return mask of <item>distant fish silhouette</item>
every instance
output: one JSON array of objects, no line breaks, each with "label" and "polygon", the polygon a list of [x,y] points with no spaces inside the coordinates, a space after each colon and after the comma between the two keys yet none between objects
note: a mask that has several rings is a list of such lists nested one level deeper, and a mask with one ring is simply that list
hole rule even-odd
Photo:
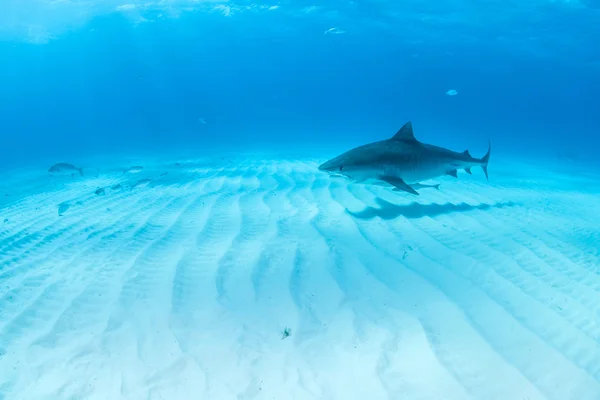
[{"label": "distant fish silhouette", "polygon": [[98,188],[95,192],[96,195],[105,195],[105,189],[103,188]]},{"label": "distant fish silhouette", "polygon": [[324,32],[324,35],[331,34],[343,34],[347,32],[343,30],[335,27],[329,29]]},{"label": "distant fish silhouette", "polygon": [[144,168],[143,166],[133,166],[127,169],[123,172],[123,175],[127,173],[137,173],[141,172]]},{"label": "distant fish silhouette", "polygon": [[143,186],[147,186],[153,180],[149,179],[143,179],[138,181],[130,188],[133,189],[137,187]]},{"label": "distant fish silhouette", "polygon": [[61,174],[65,173],[74,174],[72,173],[78,172],[82,177],[83,175],[82,168],[78,168],[71,164],[67,163],[57,163],[49,168],[48,172],[52,173]]}]

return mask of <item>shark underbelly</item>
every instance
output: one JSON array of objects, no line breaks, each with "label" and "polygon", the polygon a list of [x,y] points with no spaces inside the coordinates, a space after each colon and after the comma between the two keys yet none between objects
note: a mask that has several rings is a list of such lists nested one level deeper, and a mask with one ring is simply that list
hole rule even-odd
[{"label": "shark underbelly", "polygon": [[384,175],[388,175],[399,178],[408,184],[412,184],[417,183],[445,175],[448,173],[448,167],[444,164],[437,164],[419,165],[415,167],[404,168],[392,167],[385,170]]}]

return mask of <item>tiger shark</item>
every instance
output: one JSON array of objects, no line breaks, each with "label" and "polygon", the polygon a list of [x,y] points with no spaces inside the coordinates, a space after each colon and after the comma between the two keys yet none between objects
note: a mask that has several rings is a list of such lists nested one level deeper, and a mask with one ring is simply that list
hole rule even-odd
[{"label": "tiger shark", "polygon": [[471,156],[468,150],[462,152],[455,152],[445,148],[420,142],[415,138],[411,121],[408,121],[392,138],[356,147],[320,165],[318,169],[334,175],[341,175],[357,183],[389,184],[397,190],[404,191],[415,195],[419,195],[416,189],[426,187],[419,182],[446,175],[457,177],[457,169],[463,169],[471,175],[471,168],[475,166],[481,167],[488,180],[488,174],[487,169],[491,148],[490,142],[486,155],[479,159]]}]

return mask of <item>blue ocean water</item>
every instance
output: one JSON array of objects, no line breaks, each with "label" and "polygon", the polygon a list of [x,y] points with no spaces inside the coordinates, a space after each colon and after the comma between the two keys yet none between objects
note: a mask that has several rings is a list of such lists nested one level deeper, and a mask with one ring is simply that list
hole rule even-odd
[{"label": "blue ocean water", "polygon": [[[0,123],[3,134],[3,164],[28,162],[39,157],[50,160],[73,155],[156,149],[160,147],[204,147],[217,143],[238,148],[254,145],[260,148],[300,147],[309,152],[316,146],[342,141],[352,144],[390,136],[407,120],[413,121],[418,135],[447,145],[485,148],[489,136],[498,152],[519,153],[529,158],[547,152],[562,151],[593,159],[600,121],[598,110],[600,47],[599,9],[593,1],[529,1],[522,3],[447,1],[442,2],[332,1],[316,4],[299,1],[255,3],[247,2],[108,2],[88,3],[68,1],[64,2],[7,2],[1,18]],[[446,96],[447,90],[458,90],[458,96]],[[332,27],[343,33],[324,33]]]},{"label": "blue ocean water", "polygon": [[[596,0],[467,1],[370,0],[330,1],[108,0],[0,0],[0,399],[578,399],[600,399],[600,213],[600,174],[597,153],[600,145],[600,3]],[[352,184],[317,171],[320,163],[356,146],[390,137],[409,120],[419,140],[481,157],[492,143],[489,182],[480,170],[440,177],[441,189],[425,188],[418,198],[377,186]],[[57,162],[70,162],[84,169],[59,176],[48,171]]]}]

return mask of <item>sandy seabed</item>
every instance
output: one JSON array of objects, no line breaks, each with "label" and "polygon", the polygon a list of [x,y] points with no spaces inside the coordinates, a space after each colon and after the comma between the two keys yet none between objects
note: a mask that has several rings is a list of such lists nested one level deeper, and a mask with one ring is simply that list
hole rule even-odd
[{"label": "sandy seabed", "polygon": [[480,171],[437,180],[441,190],[422,189],[419,197],[381,187],[352,184],[317,171],[317,159],[269,159],[241,156],[223,160],[137,161],[146,168],[134,175],[116,167],[84,170],[84,176],[51,176],[43,170],[14,173],[0,183],[0,342],[0,399],[440,399],[579,400],[600,398],[600,177],[561,173],[514,163],[490,165],[490,183]]}]

